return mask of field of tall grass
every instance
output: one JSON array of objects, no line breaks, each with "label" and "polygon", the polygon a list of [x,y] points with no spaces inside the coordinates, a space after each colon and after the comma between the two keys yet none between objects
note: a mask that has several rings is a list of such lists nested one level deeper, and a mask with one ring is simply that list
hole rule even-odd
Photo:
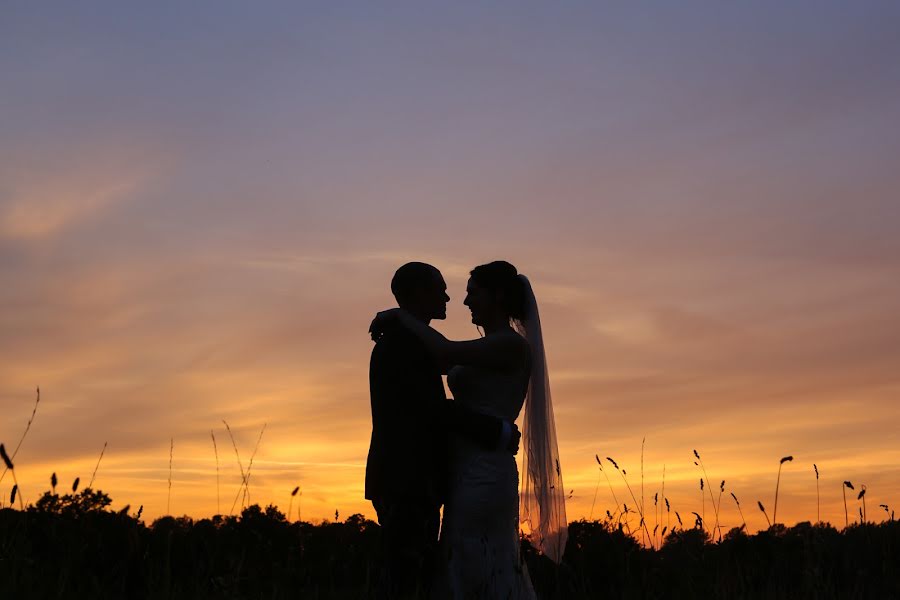
[{"label": "field of tall grass", "polygon": [[[250,505],[238,515],[200,519],[164,517],[148,524],[140,520],[140,510],[109,511],[111,499],[101,491],[88,488],[62,494],[49,491],[26,509],[0,509],[0,598],[371,598],[381,559],[380,526],[358,514],[335,522],[289,522],[277,507]],[[779,524],[752,536],[735,527],[715,543],[699,524],[667,533],[658,548],[645,546],[614,519],[570,522],[570,537],[562,564],[558,566],[538,554],[523,540],[523,555],[540,598],[900,598],[900,524],[893,522],[856,524],[839,531],[826,523],[801,523],[789,528]]]}]

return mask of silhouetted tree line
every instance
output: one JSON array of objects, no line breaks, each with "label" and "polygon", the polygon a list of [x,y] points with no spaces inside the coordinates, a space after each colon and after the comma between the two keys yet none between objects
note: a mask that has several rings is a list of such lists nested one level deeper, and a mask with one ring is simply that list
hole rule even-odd
[{"label": "silhouetted tree line", "polygon": [[[104,492],[88,489],[62,496],[48,492],[25,511],[0,509],[0,598],[369,598],[374,585],[380,559],[380,530],[377,524],[356,513],[342,522],[289,523],[276,507],[249,506],[240,515],[198,520],[164,517],[146,526],[129,507],[115,513],[108,508],[112,502]],[[635,539],[607,521],[579,521],[570,524],[570,537],[562,566],[556,566],[523,543],[524,556],[540,598],[900,598],[900,523],[855,525],[841,532],[826,524],[801,523],[789,528],[780,525],[751,536],[736,528],[714,545],[703,528],[685,529],[670,533],[659,550],[643,548]]]}]

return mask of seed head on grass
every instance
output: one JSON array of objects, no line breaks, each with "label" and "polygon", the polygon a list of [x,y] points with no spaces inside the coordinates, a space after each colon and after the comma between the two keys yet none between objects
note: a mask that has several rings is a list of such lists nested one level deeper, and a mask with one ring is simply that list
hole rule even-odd
[{"label": "seed head on grass", "polygon": [[15,483],[11,491],[10,500],[10,506],[14,505],[18,489],[18,485],[16,484]]},{"label": "seed head on grass", "polygon": [[770,529],[772,527],[772,523],[769,519],[764,507],[761,501],[758,501],[758,504],[759,508],[766,518],[768,524]]},{"label": "seed head on grass", "polygon": [[704,480],[701,476],[700,481],[700,490],[702,509],[703,516],[705,516],[705,497],[703,492],[704,490]]},{"label": "seed head on grass", "polygon": [[13,464],[5,448],[4,444],[0,443],[0,455],[7,469],[11,471],[14,470]]},{"label": "seed head on grass", "polygon": [[858,500],[862,500],[863,505],[861,509],[862,511],[863,522],[867,522],[865,504],[866,486],[861,486],[861,490],[858,495]]},{"label": "seed head on grass", "polygon": [[56,487],[58,483],[57,475],[54,471],[51,476],[51,483],[52,491],[55,496],[56,493]]},{"label": "seed head on grass", "polygon": [[[14,487],[13,490],[12,498],[15,498],[15,492],[18,488],[18,485],[13,464],[7,453],[4,445],[0,442],[0,455],[7,469],[7,471],[13,474]],[[24,510],[24,503],[21,494],[18,494],[21,509]],[[14,503],[11,500],[11,505]]]},{"label": "seed head on grass", "polygon": [[77,490],[79,485],[80,479],[80,477],[76,477],[72,485],[72,491],[74,494]]},{"label": "seed head on grass", "polygon": [[289,508],[287,514],[287,518],[289,522],[291,521],[292,507],[293,500],[299,491],[299,486],[296,486],[292,491],[289,503]]}]

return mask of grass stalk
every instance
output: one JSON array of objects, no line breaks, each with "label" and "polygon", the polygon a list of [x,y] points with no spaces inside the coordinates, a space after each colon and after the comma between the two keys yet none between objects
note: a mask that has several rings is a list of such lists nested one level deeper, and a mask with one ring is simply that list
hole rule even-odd
[{"label": "grass stalk", "polygon": [[849,525],[849,521],[847,504],[846,495],[846,489],[848,488],[852,490],[855,489],[853,485],[850,481],[844,481],[842,488],[843,499],[845,511],[845,530]]},{"label": "grass stalk", "polygon": [[777,524],[777,514],[778,496],[780,481],[780,476],[783,464],[793,460],[793,456],[786,456],[780,459],[777,481],[776,486],[775,498],[773,512],[773,522]]},{"label": "grass stalk", "polygon": [[[694,448],[693,453],[697,460],[695,463],[702,469],[704,477],[706,481],[706,487],[709,488],[709,481],[710,481],[703,462],[697,450]],[[703,507],[702,506],[704,521],[705,519],[705,496],[703,496],[702,492],[704,485],[701,479],[701,495],[703,499],[702,501]],[[716,510],[715,503],[711,488],[708,491],[715,511]],[[716,514],[716,519],[718,522],[718,514]]]},{"label": "grass stalk", "polygon": [[[18,452],[33,423],[40,400],[41,397],[39,385],[36,389],[36,398],[32,413],[27,423],[24,431],[11,456],[10,455],[11,460],[15,460]],[[5,466],[3,473],[0,476],[0,484],[5,477],[7,471],[12,469]],[[20,491],[20,498],[21,496],[21,489]]]},{"label": "grass stalk", "polygon": [[739,513],[741,516],[744,529],[746,529],[746,521],[742,512],[741,506],[739,501],[735,494],[731,491],[731,495],[735,502],[739,510]]},{"label": "grass stalk", "polygon": [[174,447],[174,438],[170,438],[170,452],[169,471],[168,484],[167,505],[167,509],[166,514],[169,515],[171,514],[170,507],[171,494],[172,480],[172,470]]},{"label": "grass stalk", "polygon": [[817,503],[817,523],[821,522],[820,513],[820,504],[819,481],[819,474],[818,469],[815,463],[813,465],[815,473],[816,481]]},{"label": "grass stalk", "polygon": [[[665,502],[668,510],[668,502],[666,501],[665,492],[666,465],[664,463],[663,469],[662,482],[660,496]],[[665,532],[668,528],[668,517],[667,519],[667,523],[663,530],[662,536],[660,540],[660,546],[663,538],[664,539]],[[659,508],[660,516],[660,520],[661,522],[662,505],[661,503]]]},{"label": "grass stalk", "polygon": [[91,477],[89,484],[87,487],[93,489],[93,483],[95,479],[100,463],[104,455],[108,442],[104,442],[104,445],[102,449],[96,465]]},{"label": "grass stalk", "polygon": [[621,474],[632,499],[638,509],[640,520],[639,528],[642,527],[642,539],[645,532],[647,539],[651,537],[648,529],[646,525],[643,512],[627,479],[627,474],[624,468],[619,469],[617,464],[611,459],[609,459]]},{"label": "grass stalk", "polygon": [[[249,461],[248,466],[244,480],[244,487],[242,501],[242,506],[251,504],[250,503],[249,482],[254,458],[258,450],[262,437],[267,425],[264,423]],[[242,495],[240,489],[238,495]],[[236,504],[237,499],[236,497],[235,502]]]},{"label": "grass stalk", "polygon": [[599,458],[599,456],[595,454],[595,459],[599,466],[598,479],[597,483],[595,487],[595,493],[593,497],[591,509],[588,521],[591,521],[601,481],[602,470],[602,463]]},{"label": "grass stalk", "polygon": [[721,503],[721,498],[724,491],[725,483],[722,479],[720,486],[720,492],[717,500],[714,506],[715,510],[715,516],[716,518],[713,530],[714,530],[713,535],[714,537],[717,531],[721,542],[721,533],[719,529],[719,514]]},{"label": "grass stalk", "polygon": [[217,502],[217,514],[220,515],[221,514],[220,501],[220,478],[219,459],[217,449],[217,445],[213,430],[211,429],[210,431],[213,444],[216,464],[216,480]]},{"label": "grass stalk", "polygon": [[[642,439],[640,468],[641,482],[641,495],[640,506],[642,518],[645,513],[645,506],[644,483],[644,458],[645,442],[646,438],[645,435]],[[649,538],[649,530],[647,533]],[[642,536],[643,538],[643,531]]]},{"label": "grass stalk", "polygon": [[[228,422],[223,419],[222,421],[226,428],[226,430],[230,437],[239,467],[241,475],[241,488],[246,483],[246,479],[236,443]],[[229,515],[233,514],[234,508],[237,501],[237,496],[230,510]],[[240,496],[241,492],[239,487],[238,496]]]},{"label": "grass stalk", "polygon": [[[608,484],[611,493],[614,500],[614,504],[616,507],[616,512],[620,511],[618,508],[620,504],[616,495],[613,487],[606,471],[603,469],[601,464],[601,469]],[[611,458],[607,457],[607,460],[611,462],[614,466],[616,464]]]}]

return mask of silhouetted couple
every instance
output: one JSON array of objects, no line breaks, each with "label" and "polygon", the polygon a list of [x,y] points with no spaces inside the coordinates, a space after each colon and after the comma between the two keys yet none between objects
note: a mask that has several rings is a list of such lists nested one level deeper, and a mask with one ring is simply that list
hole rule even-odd
[{"label": "silhouetted couple", "polygon": [[[378,591],[384,598],[535,598],[520,551],[519,527],[537,549],[559,563],[567,536],[563,490],[539,315],[530,282],[508,262],[496,261],[471,270],[464,303],[471,311],[473,323],[483,329],[483,337],[468,341],[450,341],[430,326],[430,321],[446,319],[447,288],[439,269],[416,261],[399,267],[390,285],[399,307],[378,313],[370,331],[376,343],[370,362],[370,388],[373,428],[366,473],[366,498],[373,502],[384,539],[384,568]],[[521,497],[515,456],[520,434],[514,423],[525,405],[521,440],[524,478]],[[441,375],[446,373],[453,400],[446,399]]]}]

